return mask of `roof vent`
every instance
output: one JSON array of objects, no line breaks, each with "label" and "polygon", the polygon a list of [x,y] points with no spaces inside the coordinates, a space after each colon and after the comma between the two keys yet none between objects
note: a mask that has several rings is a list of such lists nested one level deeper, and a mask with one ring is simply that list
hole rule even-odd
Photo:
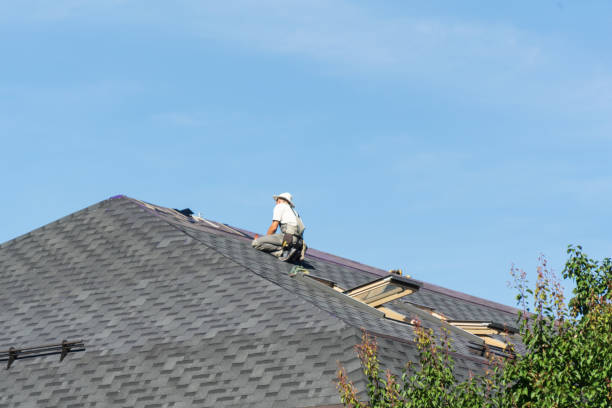
[{"label": "roof vent", "polygon": [[174,210],[184,215],[184,216],[191,217],[194,213],[191,209],[187,208],[180,210],[174,208]]}]

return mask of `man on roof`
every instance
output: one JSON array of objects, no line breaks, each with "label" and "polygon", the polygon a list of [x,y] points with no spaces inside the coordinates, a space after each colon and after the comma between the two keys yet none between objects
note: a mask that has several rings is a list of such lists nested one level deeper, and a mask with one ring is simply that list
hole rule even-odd
[{"label": "man on roof", "polygon": [[[304,255],[306,247],[303,241],[303,234],[305,227],[299,215],[295,210],[292,195],[288,192],[277,195],[272,197],[276,202],[273,212],[272,222],[265,236],[260,237],[256,236],[251,245],[256,249],[270,253],[275,256],[284,261],[296,262],[304,259]],[[279,226],[281,231],[277,233]]]}]

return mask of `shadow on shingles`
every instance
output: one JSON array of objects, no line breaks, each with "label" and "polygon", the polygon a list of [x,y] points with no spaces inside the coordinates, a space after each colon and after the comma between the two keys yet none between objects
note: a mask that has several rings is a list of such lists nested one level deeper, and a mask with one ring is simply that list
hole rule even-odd
[{"label": "shadow on shingles", "polygon": [[[302,267],[305,269],[313,270],[316,269],[315,266],[306,260],[301,260],[303,261],[293,262],[284,262],[289,265],[294,265]],[[254,250],[256,251],[269,256],[281,262],[276,256],[270,253],[264,251],[260,251]]]},{"label": "shadow on shingles", "polygon": [[306,260],[304,260],[295,264],[298,265],[306,269],[314,270],[315,269],[314,265],[313,265]]}]

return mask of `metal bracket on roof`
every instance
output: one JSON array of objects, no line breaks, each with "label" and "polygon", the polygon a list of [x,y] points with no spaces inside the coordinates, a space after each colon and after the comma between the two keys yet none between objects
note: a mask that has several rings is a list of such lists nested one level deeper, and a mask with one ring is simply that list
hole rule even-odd
[{"label": "metal bracket on roof", "polygon": [[17,349],[15,347],[11,347],[8,351],[0,352],[0,361],[7,361],[7,370],[11,368],[15,360],[22,359],[39,357],[43,356],[60,354],[60,362],[62,362],[69,353],[74,352],[85,351],[84,343],[82,340],[76,341],[71,341],[63,340],[61,344],[56,344],[32,347]]},{"label": "metal bracket on roof", "polygon": [[16,360],[19,353],[19,350],[17,350],[13,347],[11,347],[8,352],[8,357],[7,370],[10,369],[11,366],[15,360]]},{"label": "metal bracket on roof", "polygon": [[62,348],[60,357],[60,361],[61,363],[70,351],[71,351],[72,347],[67,341],[68,340],[63,340],[62,343]]}]

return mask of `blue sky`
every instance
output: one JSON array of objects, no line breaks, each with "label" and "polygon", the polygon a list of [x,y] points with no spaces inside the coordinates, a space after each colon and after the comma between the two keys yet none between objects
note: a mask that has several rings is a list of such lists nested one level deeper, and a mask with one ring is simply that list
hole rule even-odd
[{"label": "blue sky", "polygon": [[290,190],[307,226],[306,239],[310,246],[385,269],[401,268],[416,278],[513,306],[514,291],[506,287],[512,263],[533,273],[539,254],[547,255],[554,270],[561,272],[567,244],[581,244],[592,258],[612,256],[610,209],[612,205],[612,2],[520,1],[503,3],[486,1],[304,1],[270,0],[213,2],[209,1],[25,1],[0,3],[0,135],[3,147],[0,243],[118,193],[169,207],[188,207],[208,218],[262,233],[270,223],[273,194]]}]

